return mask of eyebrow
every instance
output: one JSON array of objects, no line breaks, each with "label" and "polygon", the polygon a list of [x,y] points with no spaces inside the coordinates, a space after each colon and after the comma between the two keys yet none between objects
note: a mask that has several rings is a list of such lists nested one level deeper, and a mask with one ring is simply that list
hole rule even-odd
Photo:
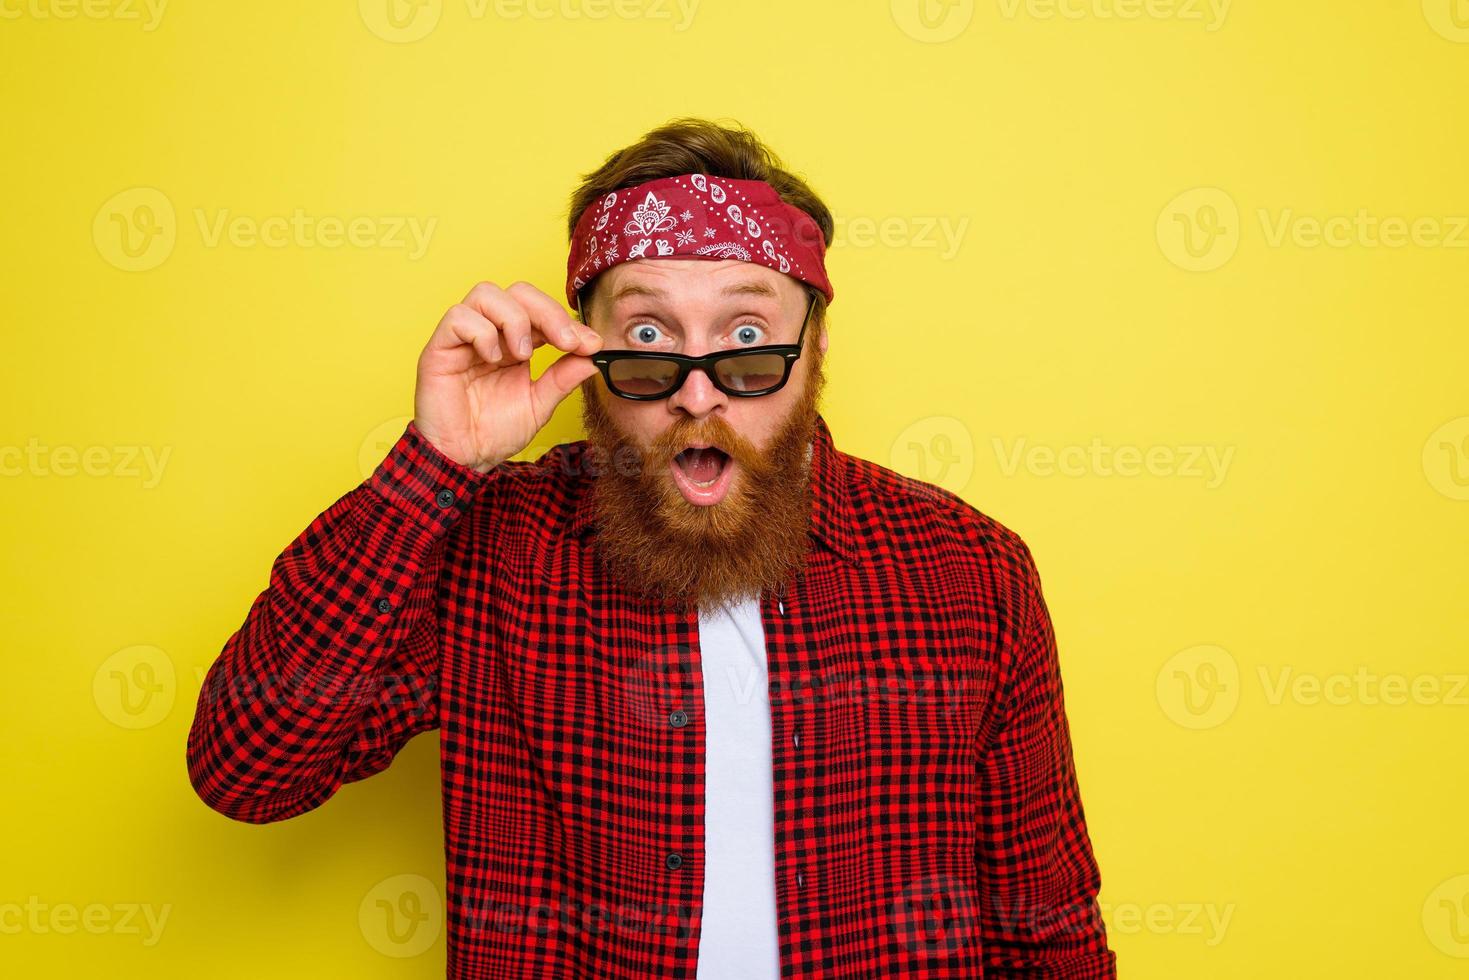
[{"label": "eyebrow", "polygon": [[[728,285],[722,289],[720,295],[725,296],[748,295],[763,296],[778,300],[778,294],[774,287],[768,283],[760,280],[747,280]],[[618,288],[610,299],[615,303],[629,296],[641,296],[659,299],[666,299],[666,293],[655,287],[638,283],[626,283]]]}]

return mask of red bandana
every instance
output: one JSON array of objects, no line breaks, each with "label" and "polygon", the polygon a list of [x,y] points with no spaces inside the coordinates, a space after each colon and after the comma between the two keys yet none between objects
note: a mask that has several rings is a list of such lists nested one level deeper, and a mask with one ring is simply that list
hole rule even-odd
[{"label": "red bandana", "polygon": [[771,185],[763,181],[720,178],[696,173],[654,180],[612,192],[588,206],[579,219],[569,247],[566,287],[567,304],[577,310],[577,291],[602,272],[619,263],[644,258],[677,257],[737,260],[760,263],[818,288],[830,304],[835,292],[824,270],[825,238],[809,214],[783,201]]}]

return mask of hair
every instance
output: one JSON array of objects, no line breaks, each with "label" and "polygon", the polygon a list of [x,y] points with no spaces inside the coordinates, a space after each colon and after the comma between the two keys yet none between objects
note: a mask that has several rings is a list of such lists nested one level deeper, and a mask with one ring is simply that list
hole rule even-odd
[{"label": "hair", "polygon": [[[785,169],[778,156],[751,131],[736,122],[731,128],[699,117],[679,117],[647,132],[640,140],[609,155],[599,168],[582,176],[580,184],[571,195],[567,223],[568,241],[585,207],[610,192],[660,178],[699,172],[728,179],[759,180],[771,184],[783,201],[807,213],[821,230],[826,246],[832,245],[834,222],[829,208],[801,177]],[[815,302],[811,315],[813,324],[824,325],[827,304],[823,293],[803,281],[802,285]],[[581,296],[583,310],[589,305],[596,278]]]}]

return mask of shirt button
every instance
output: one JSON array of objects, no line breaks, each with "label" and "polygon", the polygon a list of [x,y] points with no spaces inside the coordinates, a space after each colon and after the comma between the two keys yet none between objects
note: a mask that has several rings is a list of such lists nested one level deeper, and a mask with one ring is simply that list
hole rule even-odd
[{"label": "shirt button", "polygon": [[670,725],[675,728],[680,728],[685,726],[688,722],[688,715],[683,709],[676,709],[670,713],[669,718]]},{"label": "shirt button", "polygon": [[377,601],[376,606],[379,613],[387,613],[391,611],[392,605],[389,599],[385,598],[382,598]]},{"label": "shirt button", "polygon": [[665,864],[668,869],[672,870],[676,870],[680,868],[682,864],[682,856],[675,852],[667,855],[665,859]]},{"label": "shirt button", "polygon": [[441,508],[447,508],[454,504],[455,500],[455,496],[453,492],[447,489],[440,489],[436,495],[435,500],[436,504]]},{"label": "shirt button", "polygon": [[803,873],[798,871],[796,877],[796,882],[799,887],[803,886],[804,882],[804,878]]},{"label": "shirt button", "polygon": [[800,746],[800,738],[799,733],[795,733],[792,737],[793,744],[796,746]]}]

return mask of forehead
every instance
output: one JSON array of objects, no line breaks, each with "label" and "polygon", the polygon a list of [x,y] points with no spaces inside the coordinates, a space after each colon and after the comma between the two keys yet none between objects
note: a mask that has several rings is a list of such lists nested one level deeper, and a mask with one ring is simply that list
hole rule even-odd
[{"label": "forehead", "polygon": [[662,300],[670,303],[715,301],[732,298],[780,303],[800,294],[800,287],[789,277],[759,264],[730,259],[712,260],[689,258],[654,258],[618,264],[599,277],[595,290],[599,302],[623,303],[644,300]]}]

